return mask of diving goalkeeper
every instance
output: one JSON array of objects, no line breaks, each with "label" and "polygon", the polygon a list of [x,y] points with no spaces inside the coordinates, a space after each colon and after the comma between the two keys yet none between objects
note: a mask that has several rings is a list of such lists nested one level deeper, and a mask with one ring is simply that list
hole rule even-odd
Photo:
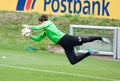
[{"label": "diving goalkeeper", "polygon": [[[111,43],[110,42],[108,39],[100,36],[94,36],[86,37],[74,36],[67,34],[64,33],[58,29],[52,21],[48,20],[48,16],[47,15],[43,15],[38,19],[39,21],[39,25],[33,26],[28,25],[24,25],[22,26],[26,28],[23,29],[27,28],[26,29],[30,30],[30,32],[27,33],[23,32],[22,32],[25,36],[30,37],[32,38],[30,39],[32,39],[39,42],[40,41],[45,37],[47,36],[54,44],[58,44],[62,46],[64,49],[67,57],[70,63],[73,65],[79,62],[90,55],[94,52],[92,49],[88,49],[88,52],[76,56],[75,52],[74,51],[74,46],[80,45],[84,45],[82,44],[90,42],[97,40],[99,40],[107,44]],[[31,33],[31,30],[42,30],[42,32],[37,36],[32,35]]]}]

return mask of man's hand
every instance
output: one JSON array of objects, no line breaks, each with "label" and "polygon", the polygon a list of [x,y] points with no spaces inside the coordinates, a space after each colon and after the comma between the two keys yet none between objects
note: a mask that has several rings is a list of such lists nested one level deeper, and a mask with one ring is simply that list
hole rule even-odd
[{"label": "man's hand", "polygon": [[32,27],[32,26],[25,24],[22,26],[25,28],[31,29]]},{"label": "man's hand", "polygon": [[31,28],[27,27],[23,28],[21,32],[22,36],[29,37],[33,36],[32,35],[32,31]]}]

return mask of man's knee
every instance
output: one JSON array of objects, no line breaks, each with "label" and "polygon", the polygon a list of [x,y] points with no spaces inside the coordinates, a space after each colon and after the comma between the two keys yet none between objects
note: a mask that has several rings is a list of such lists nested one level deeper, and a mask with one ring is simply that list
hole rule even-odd
[{"label": "man's knee", "polygon": [[75,62],[71,62],[70,61],[71,65],[75,65],[77,63]]},{"label": "man's knee", "polygon": [[75,65],[77,63],[76,60],[77,59],[69,59],[69,62],[73,65]]}]

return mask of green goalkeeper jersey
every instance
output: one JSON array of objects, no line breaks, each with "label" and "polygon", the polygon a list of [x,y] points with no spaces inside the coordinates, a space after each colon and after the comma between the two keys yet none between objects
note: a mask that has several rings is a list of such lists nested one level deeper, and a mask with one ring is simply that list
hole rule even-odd
[{"label": "green goalkeeper jersey", "polygon": [[32,36],[32,39],[36,41],[40,41],[46,36],[48,36],[50,40],[52,40],[54,44],[58,44],[57,43],[65,34],[60,31],[55,25],[53,22],[49,21],[44,21],[43,24],[36,26],[32,26],[32,30],[38,30],[42,29],[42,32],[37,36]]}]

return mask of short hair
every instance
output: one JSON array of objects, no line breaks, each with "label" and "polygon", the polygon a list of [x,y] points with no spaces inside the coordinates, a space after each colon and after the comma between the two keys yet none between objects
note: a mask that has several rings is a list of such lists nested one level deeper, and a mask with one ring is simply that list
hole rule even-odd
[{"label": "short hair", "polygon": [[45,21],[49,20],[48,19],[48,16],[45,14],[43,14],[38,20],[42,22]]}]

